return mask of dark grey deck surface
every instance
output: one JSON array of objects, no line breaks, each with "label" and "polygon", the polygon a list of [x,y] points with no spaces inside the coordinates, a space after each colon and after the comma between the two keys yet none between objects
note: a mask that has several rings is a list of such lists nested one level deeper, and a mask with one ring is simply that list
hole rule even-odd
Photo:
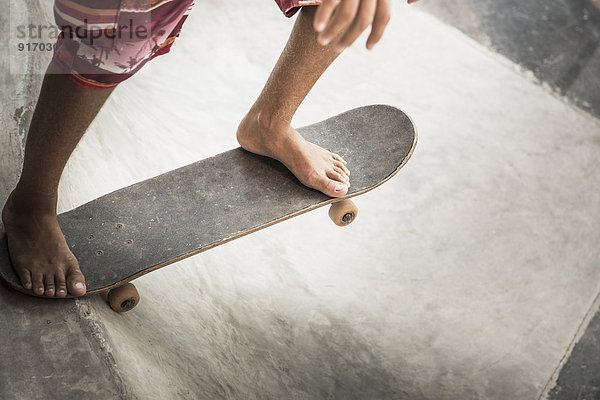
[{"label": "dark grey deck surface", "polygon": [[[146,270],[209,248],[299,213],[330,203],[331,198],[304,186],[280,163],[269,158],[258,156],[237,148],[111,193],[58,216],[59,222],[71,249],[80,262],[80,266],[86,278],[88,293],[101,290],[123,280],[141,275]],[[394,174],[410,156],[416,141],[416,134],[411,120],[401,111],[389,106],[365,106],[299,130],[304,137],[344,157],[352,170],[350,196],[369,190]],[[0,231],[0,275],[13,286],[19,287],[20,283],[10,263],[4,231]]]}]

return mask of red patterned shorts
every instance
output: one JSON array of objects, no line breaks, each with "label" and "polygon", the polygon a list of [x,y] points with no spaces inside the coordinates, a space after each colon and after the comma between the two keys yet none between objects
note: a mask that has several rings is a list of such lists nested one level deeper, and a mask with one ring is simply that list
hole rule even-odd
[{"label": "red patterned shorts", "polygon": [[275,0],[286,17],[290,17],[294,15],[298,11],[300,7],[305,6],[312,6],[320,4],[321,0]]},{"label": "red patterned shorts", "polygon": [[[77,84],[92,89],[110,89],[132,76],[153,58],[169,52],[185,21],[193,5],[193,0],[55,0],[54,7],[55,20],[61,31],[53,59],[54,64]],[[319,4],[321,0],[275,0],[285,16],[290,17],[296,13],[300,7]]]}]

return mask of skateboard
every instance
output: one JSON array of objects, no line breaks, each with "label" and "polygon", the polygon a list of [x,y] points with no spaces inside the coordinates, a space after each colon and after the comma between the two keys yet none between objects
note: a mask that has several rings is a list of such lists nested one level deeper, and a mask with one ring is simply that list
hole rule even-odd
[{"label": "skateboard", "polygon": [[[371,105],[354,109],[298,130],[306,139],[342,156],[346,160],[351,171],[351,187],[344,197],[332,198],[304,186],[278,161],[237,148],[174,170],[105,195],[58,216],[59,223],[71,250],[79,261],[80,267],[86,279],[87,295],[108,292],[107,300],[114,311],[123,312],[133,309],[139,302],[139,293],[131,281],[150,272],[288,219],[330,204],[329,216],[338,226],[346,226],[356,219],[358,210],[350,198],[363,194],[386,182],[404,166],[414,151],[417,139],[415,126],[410,118],[399,109],[385,105]],[[0,277],[13,289],[36,296],[23,288],[11,264],[4,229],[0,223]]]}]

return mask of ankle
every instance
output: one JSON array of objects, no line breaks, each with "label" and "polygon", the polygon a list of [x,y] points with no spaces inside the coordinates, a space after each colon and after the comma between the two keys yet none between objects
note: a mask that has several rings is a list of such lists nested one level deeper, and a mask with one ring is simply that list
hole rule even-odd
[{"label": "ankle", "polygon": [[7,201],[6,205],[15,211],[23,210],[24,211],[37,211],[55,213],[57,204],[58,194],[55,192],[47,192],[28,190],[18,186],[11,192]]},{"label": "ankle", "polygon": [[286,117],[278,110],[266,107],[261,107],[254,105],[249,114],[261,130],[265,132],[280,132],[290,126],[291,122],[291,118]]}]

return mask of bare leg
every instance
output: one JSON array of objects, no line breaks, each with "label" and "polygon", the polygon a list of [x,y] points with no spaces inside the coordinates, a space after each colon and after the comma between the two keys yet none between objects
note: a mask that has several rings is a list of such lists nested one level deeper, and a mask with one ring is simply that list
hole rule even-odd
[{"label": "bare leg", "polygon": [[303,139],[297,131],[290,126],[293,115],[321,75],[340,54],[331,46],[322,46],[317,43],[317,34],[312,26],[315,11],[315,7],[303,7],[294,27],[290,38],[285,48],[259,97],[238,128],[237,137],[242,147],[249,151],[274,158],[280,161],[304,184],[336,198],[345,195],[349,186],[349,173],[344,161],[341,157]]},{"label": "bare leg", "polygon": [[68,294],[78,296],[85,294],[85,281],[77,262],[66,243],[57,221],[56,212],[58,184],[65,165],[75,147],[110,94],[112,90],[97,91],[83,88],[73,83],[64,75],[51,74],[53,68],[52,63],[45,77],[26,142],[25,156],[22,174],[16,187],[9,197],[2,211],[2,219],[7,234],[9,250],[13,264],[24,288],[38,295],[65,297]]}]

